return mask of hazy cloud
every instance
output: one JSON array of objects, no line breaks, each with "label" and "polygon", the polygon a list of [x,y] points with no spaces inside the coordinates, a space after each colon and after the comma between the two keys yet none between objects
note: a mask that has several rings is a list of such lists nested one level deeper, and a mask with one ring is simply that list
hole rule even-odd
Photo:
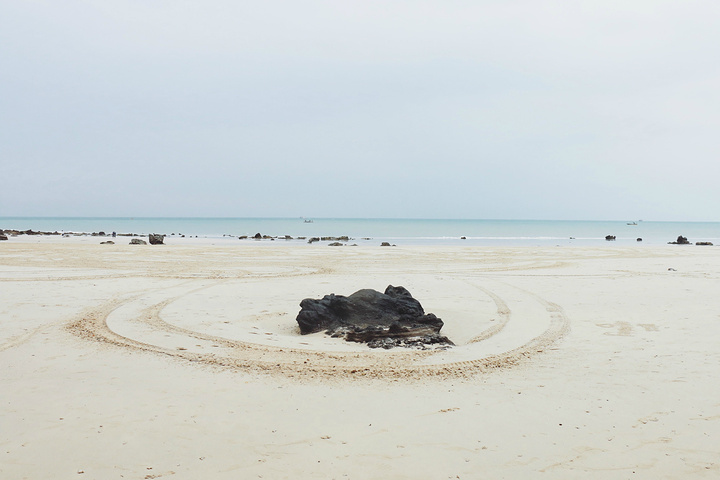
[{"label": "hazy cloud", "polygon": [[0,163],[5,181],[0,189],[0,215],[131,216],[314,216],[593,219],[716,220],[720,191],[715,185],[720,147],[714,138],[720,126],[720,32],[720,3],[708,1],[563,2],[541,1],[252,2],[142,1],[0,2]]}]

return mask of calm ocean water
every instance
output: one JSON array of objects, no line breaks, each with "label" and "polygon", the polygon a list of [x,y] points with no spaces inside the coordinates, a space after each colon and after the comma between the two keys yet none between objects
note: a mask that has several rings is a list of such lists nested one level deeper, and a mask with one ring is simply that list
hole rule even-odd
[{"label": "calm ocean water", "polygon": [[[272,236],[313,237],[346,235],[353,238],[353,243],[376,243],[386,241],[400,245],[478,245],[537,246],[560,245],[658,245],[674,240],[681,234],[693,242],[708,241],[720,246],[720,222],[666,222],[636,221],[637,225],[628,225],[626,221],[568,221],[500,220],[402,219],[347,219],[325,218],[304,219],[300,218],[138,218],[12,217],[0,217],[0,229],[7,229],[70,232],[110,232],[143,234],[156,233],[216,238],[236,242],[238,236],[259,234]],[[615,235],[617,240],[613,242],[604,241],[606,235]],[[279,242],[293,244],[302,240]],[[635,241],[639,237],[644,239],[642,243]]]}]

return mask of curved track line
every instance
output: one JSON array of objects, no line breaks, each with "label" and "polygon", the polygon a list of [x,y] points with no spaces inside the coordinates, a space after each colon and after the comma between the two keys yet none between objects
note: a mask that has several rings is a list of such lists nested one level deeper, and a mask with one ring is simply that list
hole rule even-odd
[{"label": "curved track line", "polygon": [[479,342],[487,339],[497,334],[503,330],[510,320],[511,316],[511,311],[506,303],[497,295],[486,288],[475,285],[468,281],[466,283],[482,291],[492,299],[496,306],[496,312],[500,319],[498,323],[487,329],[478,335],[471,338],[468,342],[469,344]]},{"label": "curved track line", "polygon": [[[527,291],[510,286],[531,296],[543,306],[550,317],[548,327],[544,332],[521,345],[503,352],[462,361],[451,361],[447,363],[432,363],[437,351],[402,350],[384,351],[369,350],[360,352],[306,350],[241,341],[198,332],[167,323],[161,317],[162,310],[179,298],[221,284],[223,280],[196,288],[151,304],[130,318],[118,320],[141,330],[142,340],[118,333],[108,323],[108,318],[124,306],[133,306],[133,302],[147,300],[147,295],[143,293],[105,303],[87,311],[68,326],[69,330],[80,337],[126,348],[130,348],[168,356],[206,365],[283,375],[290,377],[357,377],[394,378],[461,377],[484,371],[512,366],[543,350],[563,336],[569,328],[569,322],[561,307]],[[503,330],[510,320],[510,309],[501,297],[483,287],[476,286],[493,299],[503,322],[470,339],[469,345],[490,338]],[[168,346],[173,342],[180,343],[184,341],[187,347]],[[167,345],[152,342],[153,336]]]},{"label": "curved track line", "polygon": [[4,351],[4,350],[18,346],[26,342],[35,335],[58,325],[46,324],[38,327],[30,331],[20,335],[11,338],[3,344],[0,344],[0,352]]}]

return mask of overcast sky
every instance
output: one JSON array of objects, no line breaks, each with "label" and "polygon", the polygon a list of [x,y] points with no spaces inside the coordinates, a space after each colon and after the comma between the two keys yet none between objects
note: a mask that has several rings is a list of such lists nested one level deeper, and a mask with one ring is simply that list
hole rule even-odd
[{"label": "overcast sky", "polygon": [[658,220],[720,220],[720,3],[716,1],[483,1],[218,1],[0,0],[0,216],[262,216]]}]

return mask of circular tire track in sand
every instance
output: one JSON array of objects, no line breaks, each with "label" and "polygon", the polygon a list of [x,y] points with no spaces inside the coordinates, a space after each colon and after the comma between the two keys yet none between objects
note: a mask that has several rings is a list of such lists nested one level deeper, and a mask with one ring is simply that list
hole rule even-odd
[{"label": "circular tire track in sand", "polygon": [[495,302],[500,322],[474,336],[464,344],[445,350],[412,350],[408,349],[374,350],[360,344],[351,344],[319,334],[308,337],[293,335],[273,344],[273,332],[252,331],[248,328],[236,333],[235,338],[210,334],[172,324],[163,319],[163,311],[177,301],[224,284],[231,280],[186,281],[174,286],[115,299],[90,309],[69,325],[70,331],[83,338],[132,349],[150,352],[205,365],[276,374],[291,377],[335,377],[422,378],[431,376],[448,377],[466,376],[488,370],[512,366],[542,351],[563,336],[568,329],[568,320],[561,307],[527,291],[502,282],[496,282],[492,289],[468,282]]}]

